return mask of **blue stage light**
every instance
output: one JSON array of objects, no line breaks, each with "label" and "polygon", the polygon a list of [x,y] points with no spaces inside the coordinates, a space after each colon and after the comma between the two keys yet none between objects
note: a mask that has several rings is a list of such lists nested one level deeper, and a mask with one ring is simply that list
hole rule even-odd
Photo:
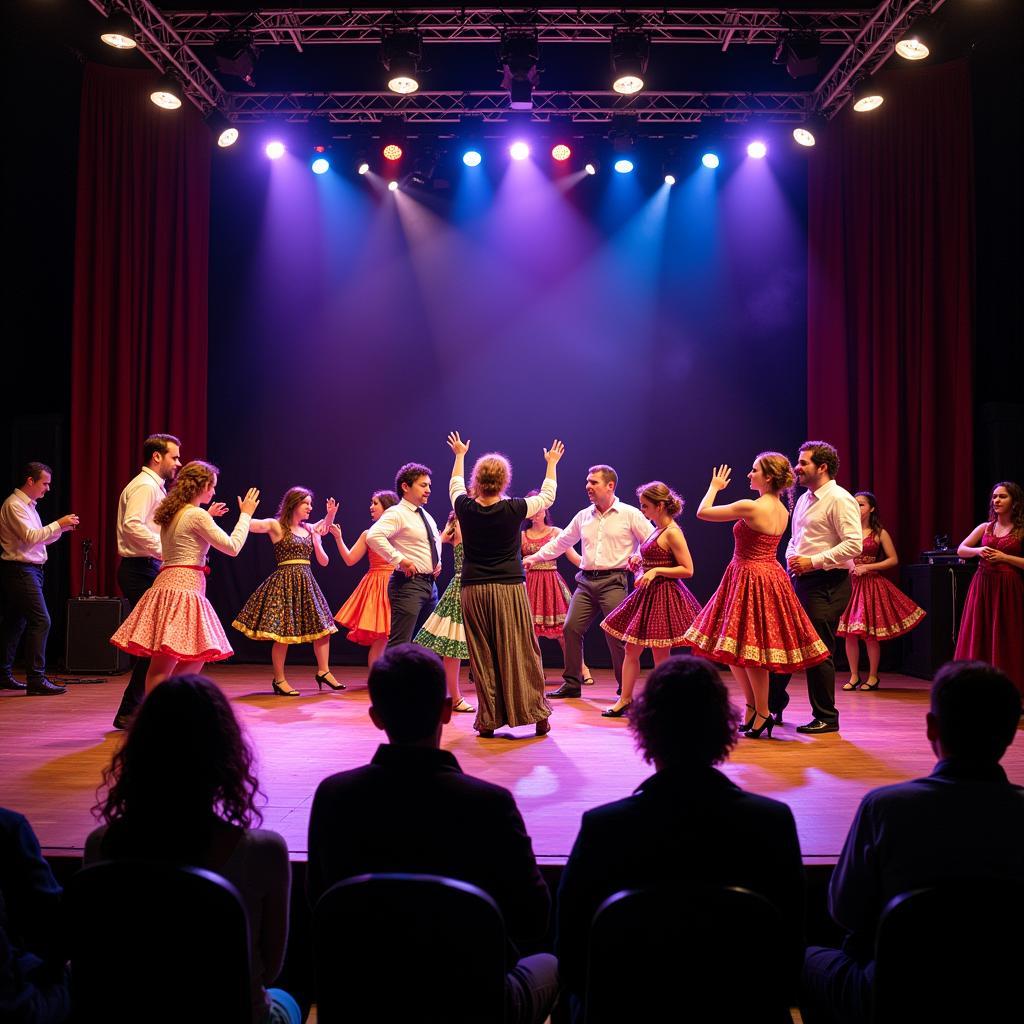
[{"label": "blue stage light", "polygon": [[615,161],[614,166],[615,171],[621,174],[631,173],[634,169],[634,165],[632,161],[626,158],[621,158]]},{"label": "blue stage light", "polygon": [[469,167],[474,167],[479,166],[482,160],[482,156],[480,152],[476,150],[470,149],[465,152],[462,158],[465,165]]},{"label": "blue stage light", "polygon": [[703,166],[709,169],[715,169],[719,167],[720,163],[719,157],[713,152],[704,153],[701,159]]},{"label": "blue stage light", "polygon": [[328,171],[330,167],[329,161],[323,157],[318,157],[312,161],[311,168],[313,172],[318,175],[322,175]]}]

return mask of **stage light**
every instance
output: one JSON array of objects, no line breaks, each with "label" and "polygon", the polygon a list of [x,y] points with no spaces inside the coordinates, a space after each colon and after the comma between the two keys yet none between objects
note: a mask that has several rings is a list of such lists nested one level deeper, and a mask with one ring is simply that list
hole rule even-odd
[{"label": "stage light", "polygon": [[800,145],[804,147],[812,147],[816,144],[816,140],[812,131],[807,128],[802,126],[798,126],[793,129],[792,134],[795,141]]},{"label": "stage light", "polygon": [[419,72],[422,55],[422,46],[420,36],[417,32],[401,31],[385,36],[381,44],[381,60],[388,73],[388,87],[390,91],[404,95],[416,92],[419,88]]},{"label": "stage light", "polygon": [[516,141],[510,147],[509,152],[512,159],[518,161],[526,160],[530,154],[530,147],[525,141]]},{"label": "stage light", "polygon": [[120,13],[113,13],[108,17],[106,26],[100,37],[103,42],[112,47],[123,50],[136,48],[137,44],[134,37],[134,24],[126,14]]},{"label": "stage light", "polygon": [[925,41],[921,39],[917,33],[905,35],[896,43],[895,52],[905,60],[914,61],[925,59],[929,56],[930,51]]},{"label": "stage light", "polygon": [[778,38],[773,58],[773,64],[784,64],[788,73],[794,79],[817,74],[819,70],[821,45],[819,37],[814,32],[787,32]]},{"label": "stage light", "polygon": [[571,156],[571,150],[569,146],[564,144],[556,144],[551,151],[551,155],[554,160],[561,162],[568,160]]},{"label": "stage light", "polygon": [[393,192],[398,190],[399,186],[398,182],[393,180],[388,183],[388,190]]},{"label": "stage light", "polygon": [[368,172],[370,168],[369,163],[364,161],[359,164],[357,168],[357,172],[360,176],[364,175]]},{"label": "stage light", "polygon": [[585,164],[585,172],[589,175],[596,175],[599,169],[599,165],[596,161],[592,161]]},{"label": "stage light", "polygon": [[759,140],[754,140],[748,144],[747,149],[748,156],[754,159],[763,159],[767,153],[767,147],[763,141]]},{"label": "stage light", "polygon": [[611,58],[614,77],[612,87],[615,92],[625,95],[635,94],[644,88],[650,46],[648,37],[643,33],[631,31],[614,32],[611,43]]},{"label": "stage light", "polygon": [[250,87],[255,87],[253,74],[258,56],[252,35],[247,32],[236,32],[224,36],[217,40],[213,47],[214,60],[217,68],[221,73],[238,78]]},{"label": "stage light", "polygon": [[884,101],[884,96],[871,79],[863,79],[854,86],[853,93],[853,109],[857,112],[862,113],[874,110],[881,106]]},{"label": "stage light", "polygon": [[479,166],[482,161],[482,156],[480,152],[476,150],[471,149],[464,152],[462,159],[464,164],[469,167],[474,167]]},{"label": "stage light", "polygon": [[239,137],[239,132],[237,128],[233,126],[229,126],[219,133],[217,140],[218,147],[223,148],[228,148],[235,144]]},{"label": "stage light", "polygon": [[802,124],[795,126],[792,130],[792,136],[799,145],[806,148],[814,147],[822,137],[825,124],[823,118],[815,116],[810,118]]},{"label": "stage light", "polygon": [[664,183],[669,186],[672,186],[676,184],[676,178],[674,174],[669,173],[664,176]]},{"label": "stage light", "polygon": [[532,91],[539,84],[540,74],[538,65],[539,51],[537,36],[535,31],[509,31],[502,34],[498,60],[502,70],[502,88],[509,92],[509,107],[515,110],[529,110],[533,108]]},{"label": "stage light", "polygon": [[265,155],[272,160],[278,160],[285,154],[286,150],[285,144],[278,140],[274,140],[265,145]]},{"label": "stage light", "polygon": [[719,167],[720,161],[718,155],[713,152],[705,152],[701,158],[701,162],[704,167],[710,169],[715,169]]},{"label": "stage light", "polygon": [[634,164],[632,160],[623,157],[616,160],[614,164],[615,171],[621,174],[631,173],[634,169]]},{"label": "stage light", "polygon": [[214,109],[206,120],[215,137],[217,146],[222,149],[230,147],[236,143],[240,135],[238,128],[234,125],[218,110]]},{"label": "stage light", "polygon": [[330,164],[327,158],[319,156],[311,162],[311,169],[316,175],[321,175],[327,172],[330,168]]},{"label": "stage light", "polygon": [[182,96],[180,86],[169,76],[165,74],[150,95],[150,99],[154,104],[163,109],[172,110],[179,109],[182,105]]},{"label": "stage light", "polygon": [[403,150],[399,145],[391,143],[384,146],[382,152],[384,159],[394,162],[400,160],[403,155]]}]

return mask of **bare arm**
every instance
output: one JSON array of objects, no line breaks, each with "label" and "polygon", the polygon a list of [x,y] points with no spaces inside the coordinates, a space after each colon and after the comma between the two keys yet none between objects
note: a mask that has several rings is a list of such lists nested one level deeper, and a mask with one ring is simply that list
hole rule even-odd
[{"label": "bare arm", "polygon": [[367,554],[366,531],[362,532],[354,545],[350,548],[346,545],[343,539],[340,526],[334,522],[329,529],[334,538],[342,559],[347,566],[352,566],[362,559]]},{"label": "bare arm", "polygon": [[987,522],[978,525],[959,546],[956,553],[963,558],[967,558],[978,557],[984,548],[978,546],[988,525]]},{"label": "bare arm", "polygon": [[714,471],[708,488],[697,509],[696,516],[699,520],[714,522],[726,522],[749,518],[754,512],[754,501],[746,498],[723,506],[715,506],[714,503],[718,493],[728,485],[731,474],[731,467],[722,464]]},{"label": "bare arm", "polygon": [[531,518],[543,509],[549,508],[553,504],[556,494],[556,467],[558,462],[564,454],[564,444],[555,438],[550,449],[544,449],[543,453],[547,468],[546,474],[541,486],[539,494],[526,498],[526,518]]},{"label": "bare arm", "polygon": [[278,519],[262,519],[258,520],[252,519],[250,523],[249,529],[251,533],[258,534],[270,534],[272,539],[275,543],[281,539],[282,533]]},{"label": "bare arm", "polygon": [[659,577],[682,579],[693,577],[693,563],[683,532],[676,526],[671,526],[666,530],[664,535],[676,564],[670,567],[655,567],[647,570],[637,581],[638,587],[647,585],[655,579]]},{"label": "bare arm", "polygon": [[307,531],[312,538],[313,548],[319,565],[324,566],[329,565],[329,558],[323,547],[321,535],[315,530],[309,529],[307,526]]},{"label": "bare arm", "polygon": [[890,536],[884,528],[879,535],[879,543],[886,558],[874,562],[858,564],[855,569],[859,575],[868,572],[878,572],[893,568],[897,565],[899,560]]}]

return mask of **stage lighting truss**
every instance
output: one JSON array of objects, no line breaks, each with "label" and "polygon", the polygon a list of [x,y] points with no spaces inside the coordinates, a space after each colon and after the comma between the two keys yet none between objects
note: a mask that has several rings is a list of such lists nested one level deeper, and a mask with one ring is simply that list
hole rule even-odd
[{"label": "stage lighting truss", "polygon": [[502,76],[502,88],[507,90],[509,107],[514,110],[533,110],[533,94],[540,81],[539,48],[536,32],[515,30],[504,33],[501,38],[498,62]]},{"label": "stage lighting truss", "polygon": [[422,58],[422,42],[419,34],[414,31],[396,31],[385,35],[381,42],[381,61],[388,74],[388,87],[390,91],[402,95],[413,93],[419,89]]},{"label": "stage lighting truss", "polygon": [[650,43],[645,33],[628,30],[614,34],[611,45],[611,59],[613,75],[612,90],[623,95],[632,95],[644,89],[649,57]]},{"label": "stage lighting truss", "polygon": [[[537,43],[610,43],[615,32],[631,27],[658,44],[713,45],[725,50],[738,45],[777,46],[780,35],[791,32],[813,33],[824,47],[841,47],[841,54],[813,90],[801,94],[728,92],[709,95],[729,98],[717,104],[721,117],[780,113],[785,121],[796,107],[802,116],[815,111],[830,119],[848,103],[855,80],[874,73],[892,54],[896,40],[913,18],[938,11],[945,0],[882,0],[869,8],[796,11],[711,7],[696,9],[630,8],[627,22],[621,8],[548,7],[518,10],[511,15],[499,7],[418,6],[402,12],[403,24],[415,29],[423,43],[497,43],[511,30],[533,33]],[[374,92],[326,95],[321,111],[314,94],[290,93],[263,94],[262,100],[225,90],[196,53],[197,48],[213,46],[222,36],[248,32],[257,46],[289,46],[300,52],[313,45],[376,44],[394,27],[395,11],[385,6],[329,9],[305,7],[253,11],[161,10],[160,0],[89,0],[104,15],[123,8],[135,24],[138,48],[157,68],[175,73],[187,98],[205,114],[215,106],[226,113],[236,110],[258,120],[258,113],[298,108],[300,117],[321,113],[336,121],[372,122],[390,112],[414,121],[457,120],[461,112],[497,119],[501,113],[484,92],[433,94],[438,98],[406,108],[385,107]],[[700,121],[695,109],[680,105],[680,98],[698,95],[644,92],[625,98],[635,103],[645,99],[655,104],[641,109],[641,118],[680,121]],[[601,93],[571,93],[569,110],[557,111],[578,120],[601,120],[614,106]],[[533,118],[546,120],[548,97],[532,88]],[[360,101],[337,101],[343,95],[360,96]],[[508,92],[498,94],[507,108]]]}]

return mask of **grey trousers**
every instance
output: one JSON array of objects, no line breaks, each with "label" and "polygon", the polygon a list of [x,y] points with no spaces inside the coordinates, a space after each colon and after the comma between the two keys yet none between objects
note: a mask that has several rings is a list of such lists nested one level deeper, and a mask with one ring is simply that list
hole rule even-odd
[{"label": "grey trousers", "polygon": [[[571,599],[564,627],[565,655],[565,667],[563,673],[564,681],[579,686],[582,681],[583,637],[595,621],[604,618],[626,598],[628,591],[628,571],[624,569],[610,572],[606,575],[596,579],[587,578],[582,571],[575,576],[577,587]],[[616,680],[621,685],[625,645],[622,641],[606,633],[605,638],[611,657]]]}]

